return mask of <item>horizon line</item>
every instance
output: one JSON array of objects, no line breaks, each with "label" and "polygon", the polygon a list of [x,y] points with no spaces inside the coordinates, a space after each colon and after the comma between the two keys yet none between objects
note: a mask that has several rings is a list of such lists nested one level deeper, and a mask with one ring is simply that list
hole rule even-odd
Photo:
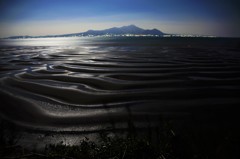
[{"label": "horizon line", "polygon": [[[170,35],[174,37],[174,36],[181,37],[179,36],[185,37],[183,36],[190,37],[207,37],[224,38],[240,38],[240,37],[228,36],[219,36],[207,35],[195,34],[191,34],[185,33],[187,34],[175,33],[165,33],[160,30],[156,28],[148,29],[144,29],[135,25],[136,24],[132,24],[128,25],[124,25],[119,27],[112,27],[99,30],[101,29],[93,30],[95,29],[89,29],[86,31],[82,32],[66,33],[52,34],[36,35],[13,35],[6,37],[1,37],[1,39],[7,39],[17,37],[21,37],[38,38],[44,38],[46,36],[63,36],[64,38],[64,35],[78,34],[85,33],[89,31],[101,31],[114,28],[120,28],[133,26],[139,28],[139,29],[148,30],[157,30],[163,33],[163,35]],[[127,35],[125,34],[112,34],[115,35]],[[141,34],[144,35],[154,35],[154,34]],[[51,38],[58,38],[56,37],[48,37]],[[132,35],[136,35],[138,34],[134,34]],[[74,36],[70,36],[68,37],[72,37]],[[82,36],[77,36],[80,37]],[[90,33],[89,35],[91,35]],[[99,36],[98,34],[97,36]],[[103,36],[102,34],[101,36]]]}]

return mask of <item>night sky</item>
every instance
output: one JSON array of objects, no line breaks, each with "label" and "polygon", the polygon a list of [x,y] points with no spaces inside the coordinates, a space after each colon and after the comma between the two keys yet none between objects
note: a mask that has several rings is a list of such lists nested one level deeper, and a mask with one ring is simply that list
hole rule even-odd
[{"label": "night sky", "polygon": [[192,34],[210,35],[228,37],[240,37],[240,1],[236,0],[64,0],[0,0],[0,37],[3,37],[17,35],[39,35],[58,34],[82,32],[91,29],[104,29],[112,27],[118,27],[126,25],[134,24],[142,28],[148,29],[156,28],[166,33]]}]

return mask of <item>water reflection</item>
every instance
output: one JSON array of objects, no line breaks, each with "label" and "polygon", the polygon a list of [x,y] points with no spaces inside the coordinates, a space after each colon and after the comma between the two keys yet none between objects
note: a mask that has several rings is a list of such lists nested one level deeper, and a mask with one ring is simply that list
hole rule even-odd
[{"label": "water reflection", "polygon": [[4,39],[0,40],[0,44],[2,45],[11,46],[66,46],[72,46],[81,45],[85,43],[90,39],[86,37],[87,38],[81,37],[82,38],[75,37],[77,38],[71,37],[69,38],[65,37],[63,38],[40,38],[22,39]]},{"label": "water reflection", "polygon": [[[216,105],[223,107],[227,105],[236,105],[240,104],[239,98],[240,60],[239,50],[220,48],[199,47],[189,48],[184,40],[181,45],[163,46],[163,39],[151,39],[152,44],[140,39],[114,39],[88,38],[45,38],[37,39],[1,40],[0,53],[0,94],[4,105],[1,109],[1,115],[13,121],[29,127],[54,130],[72,130],[81,131],[97,129],[101,129],[113,121],[123,127],[127,125],[129,113],[140,126],[144,126],[144,116],[156,117],[164,113],[173,114],[187,114],[192,111],[210,108]],[[181,43],[177,40],[176,44]]]}]

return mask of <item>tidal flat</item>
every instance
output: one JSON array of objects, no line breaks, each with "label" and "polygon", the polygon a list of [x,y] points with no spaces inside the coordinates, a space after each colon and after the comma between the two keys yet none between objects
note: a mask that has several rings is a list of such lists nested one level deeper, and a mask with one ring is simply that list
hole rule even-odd
[{"label": "tidal flat", "polygon": [[[1,128],[0,136],[1,140],[1,156],[5,157],[25,156],[29,153],[22,154],[22,150],[29,152],[41,151],[43,155],[29,156],[34,158],[49,157],[56,158],[60,157],[83,158],[139,158],[139,152],[143,153],[142,158],[239,158],[240,140],[239,110],[240,102],[240,39],[234,38],[170,38],[148,37],[83,37],[79,38],[47,38],[25,39],[0,39],[0,106]],[[21,153],[14,148],[9,150],[5,148],[17,145],[21,147]],[[81,148],[87,148],[88,156],[81,156]],[[110,144],[108,151],[103,147]],[[73,155],[72,150],[77,151],[76,156]],[[95,150],[96,146],[100,151]],[[88,145],[96,145],[92,147]]]}]

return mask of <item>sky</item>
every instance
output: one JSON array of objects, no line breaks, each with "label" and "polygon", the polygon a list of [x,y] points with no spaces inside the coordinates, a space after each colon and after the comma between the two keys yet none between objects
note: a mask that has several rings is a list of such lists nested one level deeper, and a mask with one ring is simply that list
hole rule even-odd
[{"label": "sky", "polygon": [[151,29],[156,28],[166,33],[187,34],[209,35],[225,37],[240,37],[240,1],[238,0],[0,0],[0,37],[4,37],[20,35],[46,35],[72,33],[84,32],[90,29],[98,30],[105,29],[112,27],[119,27],[133,24],[144,29]]}]

